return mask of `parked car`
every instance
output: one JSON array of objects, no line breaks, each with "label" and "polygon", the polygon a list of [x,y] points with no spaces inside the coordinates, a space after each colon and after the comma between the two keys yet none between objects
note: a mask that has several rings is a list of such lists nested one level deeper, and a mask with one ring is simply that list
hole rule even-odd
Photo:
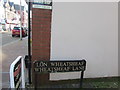
[{"label": "parked car", "polygon": [[[12,37],[16,36],[20,36],[20,27],[14,27],[12,31]],[[22,28],[22,36],[27,36],[27,30],[22,27],[21,30]]]}]

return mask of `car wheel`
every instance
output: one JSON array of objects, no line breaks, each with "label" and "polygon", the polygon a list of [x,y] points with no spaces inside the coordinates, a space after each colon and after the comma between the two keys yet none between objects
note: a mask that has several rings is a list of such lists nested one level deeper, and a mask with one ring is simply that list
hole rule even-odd
[{"label": "car wheel", "polygon": [[15,35],[12,35],[13,38]]}]

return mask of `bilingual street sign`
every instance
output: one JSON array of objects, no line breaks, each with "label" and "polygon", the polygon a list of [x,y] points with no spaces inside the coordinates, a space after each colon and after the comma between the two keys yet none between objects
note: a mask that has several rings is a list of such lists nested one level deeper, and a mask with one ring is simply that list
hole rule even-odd
[{"label": "bilingual street sign", "polygon": [[34,67],[35,77],[35,84],[36,82],[35,86],[36,88],[40,86],[37,86],[37,76],[38,74],[47,73],[51,73],[66,72],[70,72],[81,71],[80,82],[80,88],[82,88],[82,84],[83,80],[84,72],[86,68],[86,61],[84,60],[71,60],[67,61],[69,60],[60,61],[56,60],[58,61],[36,61],[35,60],[34,65],[33,69]]},{"label": "bilingual street sign", "polygon": [[33,8],[37,8],[46,9],[52,9],[52,0],[34,0],[33,3]]},{"label": "bilingual street sign", "polygon": [[73,61],[69,60],[71,61],[35,61],[34,64],[34,71],[40,73],[49,73],[64,72],[68,72],[81,71],[85,71],[86,65],[86,61],[84,60],[71,60]]}]

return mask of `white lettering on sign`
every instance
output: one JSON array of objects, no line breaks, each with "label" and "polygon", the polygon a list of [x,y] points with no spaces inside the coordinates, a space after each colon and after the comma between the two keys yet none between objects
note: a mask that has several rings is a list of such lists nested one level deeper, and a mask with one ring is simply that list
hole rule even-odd
[{"label": "white lettering on sign", "polygon": [[36,67],[47,67],[47,63],[45,62],[39,62],[41,63],[36,63]]},{"label": "white lettering on sign", "polygon": [[86,66],[86,61],[85,60],[82,60],[78,61],[35,61],[34,66],[34,70],[35,72],[44,73],[48,73],[61,72],[65,72],[80,71],[84,71]]}]

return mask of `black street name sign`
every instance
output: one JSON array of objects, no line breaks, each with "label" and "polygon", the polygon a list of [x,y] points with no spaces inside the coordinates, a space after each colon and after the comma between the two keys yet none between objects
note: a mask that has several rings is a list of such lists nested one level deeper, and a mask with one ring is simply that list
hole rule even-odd
[{"label": "black street name sign", "polygon": [[52,7],[52,0],[34,0],[32,4],[33,4],[32,7],[35,8],[48,9],[50,9],[51,11]]},{"label": "black street name sign", "polygon": [[85,71],[86,65],[86,61],[84,60],[71,60],[67,61],[35,61],[34,64],[34,70],[35,72],[44,73],[51,73],[62,72],[66,72],[81,71]]},{"label": "black street name sign", "polygon": [[33,0],[33,4],[42,5],[52,6],[52,0]]}]

